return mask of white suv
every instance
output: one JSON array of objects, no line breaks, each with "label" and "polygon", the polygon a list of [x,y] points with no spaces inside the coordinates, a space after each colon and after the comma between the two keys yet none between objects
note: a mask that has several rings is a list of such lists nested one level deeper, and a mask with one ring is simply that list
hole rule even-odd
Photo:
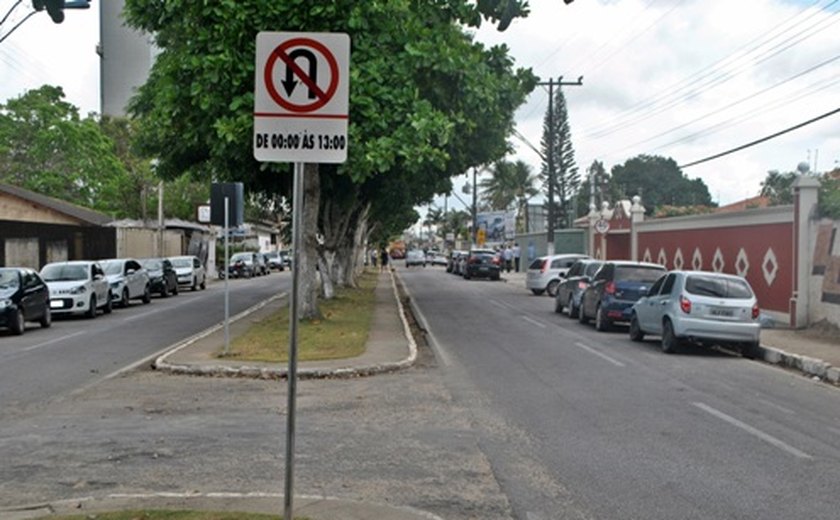
[{"label": "white suv", "polygon": [[587,255],[577,254],[556,254],[558,255],[546,256],[535,259],[528,268],[526,280],[526,288],[532,291],[536,295],[541,295],[546,291],[551,298],[555,296],[562,279],[574,263],[579,260],[589,258]]},{"label": "white suv", "polygon": [[112,306],[111,291],[105,275],[99,263],[91,261],[71,261],[46,264],[39,273],[49,287],[50,295],[50,305],[52,314],[84,313],[87,318],[95,318],[100,307],[106,315],[111,312]]},{"label": "white suv", "polygon": [[141,299],[145,305],[151,302],[151,287],[150,278],[147,272],[140,263],[133,259],[110,259],[101,261],[101,265],[109,282],[113,302],[121,307],[127,307],[131,299]]},{"label": "white suv", "polygon": [[199,259],[194,256],[178,256],[169,258],[176,273],[178,285],[184,285],[189,286],[194,292],[199,286],[202,290],[206,288],[206,277],[205,270]]}]

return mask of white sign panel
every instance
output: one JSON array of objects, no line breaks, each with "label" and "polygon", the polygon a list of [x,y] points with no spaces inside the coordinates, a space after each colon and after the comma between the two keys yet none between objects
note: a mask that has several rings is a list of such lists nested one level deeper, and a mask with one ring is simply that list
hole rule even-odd
[{"label": "white sign panel", "polygon": [[338,163],[346,162],[349,103],[349,62],[350,40],[346,33],[309,33],[261,32],[257,34],[256,49],[254,127],[254,156],[258,161],[283,162]]}]

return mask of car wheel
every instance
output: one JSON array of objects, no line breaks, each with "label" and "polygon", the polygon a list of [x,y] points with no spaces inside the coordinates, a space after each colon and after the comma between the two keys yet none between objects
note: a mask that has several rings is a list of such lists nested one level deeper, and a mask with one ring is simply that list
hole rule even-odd
[{"label": "car wheel", "polygon": [[128,288],[124,288],[122,292],[120,307],[124,308],[128,307],[129,303],[129,293],[127,289]]},{"label": "car wheel", "polygon": [[609,331],[611,327],[611,323],[604,310],[603,310],[600,305],[596,308],[595,319],[595,328],[600,332],[605,332]]},{"label": "car wheel", "polygon": [[191,288],[192,291],[197,291],[198,289],[197,285],[197,281],[195,277],[193,277]]},{"label": "car wheel", "polygon": [[755,359],[760,357],[760,342],[749,342],[742,345],[740,349],[741,354],[743,358],[750,359]]},{"label": "car wheel", "polygon": [[589,321],[589,319],[586,315],[585,310],[585,306],[582,301],[582,303],[578,311],[578,319],[579,323],[583,324],[587,324]]},{"label": "car wheel", "polygon": [[85,312],[85,317],[89,319],[94,319],[97,315],[96,299],[95,295],[92,295],[89,304],[89,309]]},{"label": "car wheel", "polygon": [[22,309],[18,309],[9,325],[9,327],[13,334],[18,335],[23,335],[25,328],[25,321]]},{"label": "car wheel", "polygon": [[174,285],[173,283],[172,295],[176,297],[179,293],[179,287],[177,283],[177,281]]},{"label": "car wheel", "polygon": [[545,290],[541,289],[533,289],[531,290],[534,295],[539,296],[543,294]]},{"label": "car wheel", "polygon": [[675,336],[672,323],[667,318],[663,324],[663,328],[661,340],[661,348],[664,353],[675,353],[679,346],[679,339]]},{"label": "car wheel", "polygon": [[546,289],[547,292],[549,296],[554,297],[556,296],[558,287],[559,285],[559,281],[557,280],[552,280],[548,285]]},{"label": "car wheel", "polygon": [[109,291],[106,304],[103,309],[103,313],[106,314],[110,314],[112,311],[113,307],[113,303],[111,295]]},{"label": "car wheel", "polygon": [[149,304],[151,301],[151,290],[149,285],[146,285],[144,290],[144,294],[142,300],[143,304]]},{"label": "car wheel", "polygon": [[51,311],[50,307],[46,307],[44,313],[39,322],[42,328],[49,328],[52,322]]},{"label": "car wheel", "polygon": [[160,292],[160,296],[163,298],[167,298],[169,295],[169,291],[168,284],[164,281],[162,288]]},{"label": "car wheel", "polygon": [[555,296],[555,301],[554,312],[560,314],[561,314],[563,310],[563,306],[560,299],[556,297]]},{"label": "car wheel", "polygon": [[574,296],[570,294],[567,308],[569,317],[573,319],[578,317],[580,313],[580,309],[574,304]]},{"label": "car wheel", "polygon": [[205,290],[206,288],[206,278],[203,278],[201,284],[200,283],[200,288],[201,290]]},{"label": "car wheel", "polygon": [[490,279],[494,281],[499,281],[500,279],[500,274],[496,274]]},{"label": "car wheel", "polygon": [[635,342],[639,342],[643,341],[644,337],[644,333],[641,329],[638,320],[637,315],[634,313],[632,316],[629,328],[629,336],[631,340]]}]

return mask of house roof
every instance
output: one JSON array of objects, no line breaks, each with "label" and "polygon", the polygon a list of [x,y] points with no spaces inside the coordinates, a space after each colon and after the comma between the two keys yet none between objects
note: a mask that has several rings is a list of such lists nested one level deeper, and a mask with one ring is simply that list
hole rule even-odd
[{"label": "house roof", "polygon": [[110,216],[90,209],[47,196],[22,188],[8,184],[0,183],[0,193],[4,193],[63,214],[90,225],[103,225],[113,220]]}]

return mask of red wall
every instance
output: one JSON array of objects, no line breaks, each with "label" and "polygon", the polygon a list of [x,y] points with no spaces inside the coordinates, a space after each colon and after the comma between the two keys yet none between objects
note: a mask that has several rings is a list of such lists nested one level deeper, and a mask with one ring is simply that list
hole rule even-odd
[{"label": "red wall", "polygon": [[[739,251],[743,248],[749,265],[746,276],[754,291],[762,308],[787,313],[793,289],[793,224],[786,223],[717,228],[640,232],[638,237],[639,243],[639,260],[644,260],[646,251],[650,252],[650,260],[658,263],[660,249],[665,251],[667,269],[676,269],[674,262],[677,249],[682,250],[682,270],[694,269],[693,260],[695,249],[699,249],[702,260],[701,270],[714,271],[713,261],[716,250],[720,249],[723,259],[722,272],[738,274],[736,264]],[[769,248],[773,251],[776,262],[775,277],[767,278],[762,267]],[[773,272],[772,260],[767,259],[768,271]]]}]

